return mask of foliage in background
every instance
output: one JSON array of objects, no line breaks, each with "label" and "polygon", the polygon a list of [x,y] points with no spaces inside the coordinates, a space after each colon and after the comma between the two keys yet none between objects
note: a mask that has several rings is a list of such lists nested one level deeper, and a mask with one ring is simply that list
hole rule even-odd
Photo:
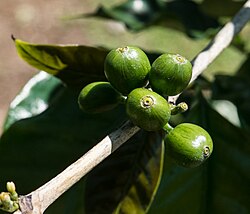
[{"label": "foliage in background", "polygon": [[[199,9],[198,4],[192,1],[181,0],[177,1],[169,1],[143,0],[130,0],[118,5],[111,8],[107,8],[104,6],[100,6],[95,13],[91,14],[83,14],[82,17],[98,17],[114,19],[122,22],[126,25],[129,30],[138,31],[151,25],[164,25],[171,21],[180,21],[183,26],[178,29],[185,31],[189,36],[194,37],[200,37],[204,36],[206,30],[219,27],[218,21],[214,18],[210,17],[206,15]],[[171,27],[175,28],[180,26],[172,25]]]},{"label": "foliage in background", "polygon": [[[249,101],[250,91],[249,85],[250,81],[250,58],[243,47],[241,53],[246,59],[235,75],[217,75],[213,77],[214,81],[208,81],[204,78],[200,78],[179,99],[188,102],[190,109],[184,116],[175,116],[171,122],[175,125],[184,121],[192,122],[201,125],[210,133],[214,141],[214,151],[210,159],[202,166],[192,169],[186,169],[175,165],[164,153],[164,146],[160,133],[149,133],[141,131],[96,168],[51,206],[45,213],[133,213],[144,213],[147,209],[149,214],[162,213],[233,213],[248,213],[250,209],[249,197],[250,165],[250,137],[249,133],[250,121]],[[0,140],[1,176],[0,189],[4,189],[3,184],[7,181],[11,180],[15,181],[18,193],[25,194],[33,190],[52,178],[58,173],[83,154],[105,136],[121,125],[127,119],[123,105],[111,111],[95,115],[89,115],[80,111],[77,104],[77,98],[80,88],[90,82],[105,79],[103,72],[103,63],[108,50],[103,48],[87,47],[82,45],[74,46],[41,45],[31,44],[18,40],[14,40],[20,56],[27,62],[42,71],[28,82],[21,92],[11,104],[5,127],[4,133]],[[192,22],[192,25],[183,23],[187,30],[189,36],[197,35],[196,31],[206,33],[207,27],[199,16],[204,13],[204,5],[209,5],[209,1],[203,1],[199,8],[196,1],[172,1],[163,6],[161,1],[142,1],[151,12],[160,11],[171,8],[176,14],[180,14],[182,7],[187,6],[192,13],[201,23]],[[95,15],[103,15],[123,21],[118,17],[124,17],[124,13],[128,13],[132,0],[111,9],[100,7]],[[133,15],[125,21],[132,21],[127,26],[142,26],[138,30],[144,28],[155,21],[157,16],[149,17],[150,22],[144,18],[139,19]],[[229,14],[210,14],[214,18],[207,18],[218,23],[218,15],[231,15],[234,11]],[[160,53],[154,54],[147,53],[152,62]],[[219,11],[218,1],[214,1],[210,8],[215,8]],[[230,6],[234,1],[224,0]],[[180,16],[188,16],[185,12]]]}]

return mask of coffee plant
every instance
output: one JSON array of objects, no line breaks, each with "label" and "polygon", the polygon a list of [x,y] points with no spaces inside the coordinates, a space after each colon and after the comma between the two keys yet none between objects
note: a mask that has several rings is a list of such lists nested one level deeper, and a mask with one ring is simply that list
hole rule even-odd
[{"label": "coffee plant", "polygon": [[[238,1],[224,0],[224,7],[220,1],[186,1],[130,0],[113,7],[100,6],[93,14],[76,15],[77,18],[92,18],[111,19],[124,23],[127,30],[133,33],[144,31],[154,26],[162,26],[167,29],[174,28],[191,41],[214,38],[207,47],[191,59],[183,54],[182,47],[175,44],[179,52],[147,50],[136,44],[128,44],[115,47],[94,47],[83,45],[67,45],[33,44],[12,36],[18,55],[26,62],[40,71],[24,87],[11,104],[0,140],[0,190],[0,213],[10,212],[17,214],[68,213],[83,214],[144,214],[188,213],[192,214],[209,213],[250,213],[249,195],[250,137],[249,132],[250,122],[249,99],[250,70],[249,41],[244,41],[239,33],[250,17],[250,1]],[[245,60],[233,74],[202,75],[203,70],[219,55],[221,46],[227,47],[234,35],[231,47],[241,53]],[[231,17],[236,14],[231,24],[235,26],[233,36],[229,36],[227,25],[220,31],[225,16]],[[154,39],[165,40],[156,34]]]}]

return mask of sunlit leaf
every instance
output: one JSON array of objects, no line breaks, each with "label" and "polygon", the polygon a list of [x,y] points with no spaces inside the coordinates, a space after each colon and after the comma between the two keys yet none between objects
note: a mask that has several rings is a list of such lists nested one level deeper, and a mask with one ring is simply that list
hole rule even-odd
[{"label": "sunlit leaf", "polygon": [[[57,93],[57,89],[59,92],[62,86],[61,81],[56,78],[44,72],[41,72],[33,78],[28,81],[21,91],[15,98],[11,103],[9,108],[8,115],[6,119],[4,129],[7,129],[15,122],[22,119],[32,117],[41,113],[47,109],[58,97],[59,93]],[[51,96],[54,94],[56,96]]]},{"label": "sunlit leaf", "polygon": [[106,56],[108,51],[102,48],[97,48],[80,45],[54,45],[32,44],[22,41],[18,39],[14,39],[17,51],[20,57],[26,61],[27,63],[36,68],[47,72],[50,74],[54,75],[60,79],[69,86],[77,87],[81,87],[85,84],[94,81],[103,80],[105,79],[104,70],[104,60]]}]

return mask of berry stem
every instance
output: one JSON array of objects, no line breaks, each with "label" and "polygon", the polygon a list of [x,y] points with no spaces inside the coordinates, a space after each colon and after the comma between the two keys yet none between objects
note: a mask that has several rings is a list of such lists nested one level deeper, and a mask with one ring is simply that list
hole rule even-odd
[{"label": "berry stem", "polygon": [[167,134],[171,133],[169,132],[172,131],[174,128],[168,123],[163,127],[163,129]]},{"label": "berry stem", "polygon": [[181,113],[182,113],[188,110],[188,105],[184,102],[182,102],[177,105],[172,104],[170,105],[171,107],[171,115],[175,115]]}]

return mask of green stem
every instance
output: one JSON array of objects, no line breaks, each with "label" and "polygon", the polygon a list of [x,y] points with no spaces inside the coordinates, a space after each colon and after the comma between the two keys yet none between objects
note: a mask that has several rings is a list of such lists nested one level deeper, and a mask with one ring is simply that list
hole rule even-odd
[{"label": "green stem", "polygon": [[171,115],[174,115],[182,113],[188,110],[188,105],[184,102],[183,102],[179,103],[179,104],[175,106],[176,105],[171,105]]},{"label": "green stem", "polygon": [[163,129],[167,134],[174,129],[168,122],[163,128]]}]

